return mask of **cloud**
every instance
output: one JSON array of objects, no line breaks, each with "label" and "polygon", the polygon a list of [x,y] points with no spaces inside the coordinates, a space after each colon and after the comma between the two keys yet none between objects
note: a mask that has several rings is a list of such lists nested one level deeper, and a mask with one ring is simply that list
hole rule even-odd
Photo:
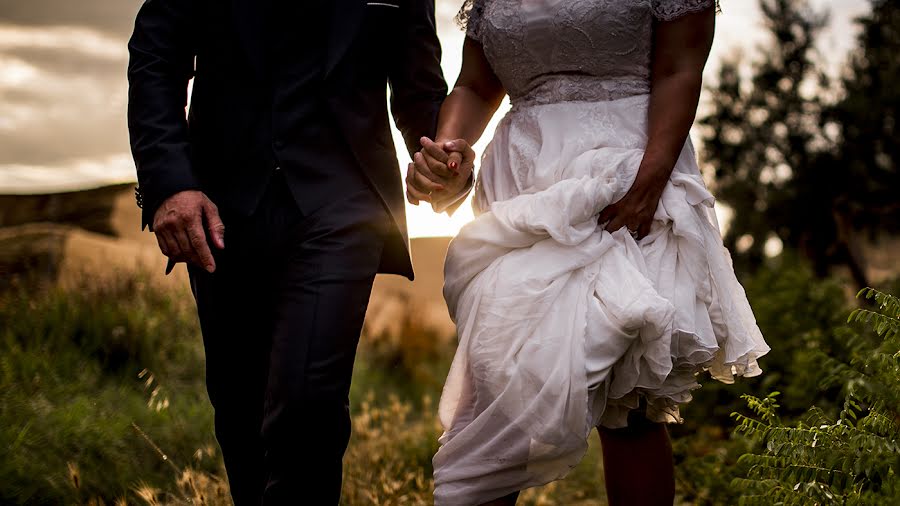
[{"label": "cloud", "polygon": [[24,194],[75,190],[102,186],[110,184],[134,181],[134,169],[130,154],[119,154],[106,156],[67,161],[64,165],[14,164],[6,166],[6,170],[0,170],[0,186],[6,194]]},{"label": "cloud", "polygon": [[124,39],[132,30],[134,17],[142,2],[137,0],[0,0],[0,22],[28,27],[65,26],[86,27],[101,33]]},{"label": "cloud", "polygon": [[[58,77],[68,77],[72,74],[121,78],[124,74],[128,55],[125,43],[119,39],[85,28],[63,27],[46,27],[42,28],[0,24],[0,56],[8,62],[25,62],[26,65],[39,68],[47,72],[63,74]],[[0,77],[1,84],[4,78]]]},{"label": "cloud", "polygon": [[120,38],[107,35],[92,28],[64,26],[42,27],[25,26],[5,23],[0,25],[0,50],[4,51],[18,48],[28,48],[50,50],[56,50],[80,53],[103,59],[121,59],[127,57],[127,49]]},{"label": "cloud", "polygon": [[[0,99],[0,165],[52,164],[57,165],[87,157],[102,157],[127,151],[124,115],[125,99],[125,68],[128,56],[123,44],[102,33],[87,28],[53,27],[40,28],[0,25]],[[8,172],[15,169],[8,166],[1,169]]]},{"label": "cloud", "polygon": [[123,79],[126,73],[127,60],[123,59],[112,59],[94,58],[87,55],[37,47],[20,47],[4,51],[0,49],[0,58],[25,62],[29,66],[39,70],[46,74],[59,74],[52,77],[67,79],[79,76],[89,76],[99,79],[113,78],[119,80]]},{"label": "cloud", "polygon": [[129,161],[125,118],[127,49],[125,45],[141,0],[0,0],[0,149],[0,190],[7,192],[24,192],[75,185],[80,180],[87,186],[122,180],[135,171]]}]

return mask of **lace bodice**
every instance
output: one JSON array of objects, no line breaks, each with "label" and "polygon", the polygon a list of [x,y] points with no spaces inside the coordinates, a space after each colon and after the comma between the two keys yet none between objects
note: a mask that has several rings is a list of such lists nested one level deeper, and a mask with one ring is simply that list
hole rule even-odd
[{"label": "lace bodice", "polygon": [[713,6],[716,0],[474,0],[467,23],[467,36],[482,43],[486,57],[509,94],[514,105],[571,101],[592,101],[611,100],[648,93],[650,86],[650,59],[654,19],[669,20]]}]

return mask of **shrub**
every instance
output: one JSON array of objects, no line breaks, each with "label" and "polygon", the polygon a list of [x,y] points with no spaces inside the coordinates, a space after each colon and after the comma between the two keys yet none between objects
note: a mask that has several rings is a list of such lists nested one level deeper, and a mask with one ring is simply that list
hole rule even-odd
[{"label": "shrub", "polygon": [[769,259],[764,267],[742,280],[762,332],[773,351],[759,360],[764,373],[758,378],[743,378],[728,386],[704,377],[701,389],[694,392],[694,400],[682,408],[685,424],[670,427],[673,437],[678,495],[681,500],[692,505],[736,504],[738,498],[730,482],[738,476],[737,460],[753,448],[753,441],[732,432],[731,414],[746,405],[740,396],[748,394],[764,397],[768,391],[784,392],[784,415],[794,417],[803,414],[812,403],[835,415],[841,406],[835,402],[839,388],[833,387],[823,390],[814,357],[823,350],[830,354],[839,352],[841,338],[835,336],[834,328],[840,326],[849,309],[844,289],[835,279],[817,279],[808,263],[788,251],[778,257]]},{"label": "shrub", "polygon": [[[739,503],[747,505],[792,504],[831,504],[868,505],[895,504],[900,502],[900,481],[897,476],[900,465],[900,299],[872,289],[865,289],[859,294],[875,302],[875,309],[857,309],[850,314],[850,322],[863,322],[871,333],[845,330],[839,333],[847,338],[846,355],[820,355],[823,385],[841,384],[845,393],[842,408],[836,418],[813,406],[804,418],[796,424],[785,423],[778,415],[777,391],[763,398],[748,395],[744,397],[755,416],[735,415],[739,423],[738,431],[759,441],[766,450],[744,455],[739,462],[746,468],[745,477],[734,479],[733,486],[743,495]],[[872,339],[873,334],[882,340]]]}]

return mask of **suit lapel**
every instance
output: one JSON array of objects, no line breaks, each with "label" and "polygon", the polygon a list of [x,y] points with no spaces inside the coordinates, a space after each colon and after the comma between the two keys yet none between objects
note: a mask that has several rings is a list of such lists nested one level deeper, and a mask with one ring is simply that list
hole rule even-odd
[{"label": "suit lapel", "polygon": [[328,44],[326,56],[324,77],[327,77],[340,61],[353,41],[363,19],[365,10],[365,0],[333,0],[333,8],[328,35]]},{"label": "suit lapel", "polygon": [[260,77],[266,75],[268,66],[268,18],[271,7],[271,0],[232,0],[235,23],[244,49],[251,64]]}]

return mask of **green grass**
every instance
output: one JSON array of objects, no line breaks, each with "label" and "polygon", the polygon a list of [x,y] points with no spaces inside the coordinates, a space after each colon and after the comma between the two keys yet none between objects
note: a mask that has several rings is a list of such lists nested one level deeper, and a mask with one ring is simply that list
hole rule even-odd
[{"label": "green grass", "polygon": [[[184,294],[169,295],[149,287],[140,277],[124,276],[107,285],[87,281],[74,290],[17,287],[0,298],[0,319],[2,323],[0,371],[0,504],[59,504],[99,497],[108,501],[131,496],[133,488],[141,484],[164,489],[174,481],[173,465],[216,471],[216,460],[194,458],[212,444],[212,415],[202,382],[203,368],[196,323]],[[169,461],[164,460],[135,428],[139,428],[167,454]]]}]

